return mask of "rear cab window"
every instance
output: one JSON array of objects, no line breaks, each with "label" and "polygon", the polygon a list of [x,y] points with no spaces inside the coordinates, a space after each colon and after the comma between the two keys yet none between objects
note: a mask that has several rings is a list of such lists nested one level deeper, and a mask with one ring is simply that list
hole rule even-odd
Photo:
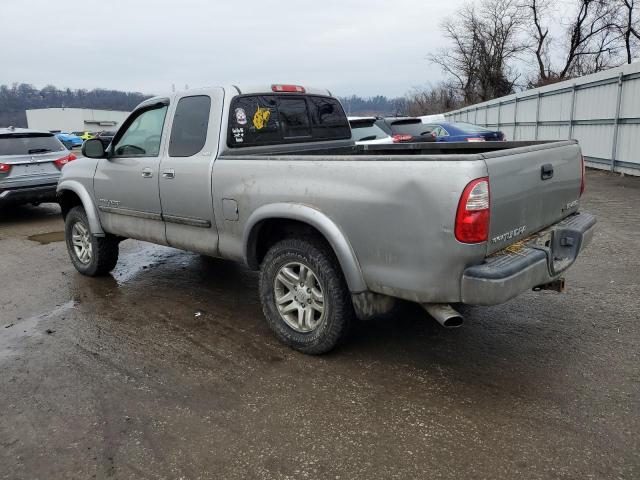
[{"label": "rear cab window", "polygon": [[65,147],[53,134],[41,133],[16,133],[14,134],[4,134],[0,135],[0,156],[19,155],[30,155],[53,152],[64,151]]},{"label": "rear cab window", "polygon": [[329,140],[342,140],[351,138],[351,132],[346,115],[339,102],[335,98],[312,95],[282,94],[266,94],[262,95],[241,95],[234,98],[230,107],[227,142],[228,146],[233,148]]}]

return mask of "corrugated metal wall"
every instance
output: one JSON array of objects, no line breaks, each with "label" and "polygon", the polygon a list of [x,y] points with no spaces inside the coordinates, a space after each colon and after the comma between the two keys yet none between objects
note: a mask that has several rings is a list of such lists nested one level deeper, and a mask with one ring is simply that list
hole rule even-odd
[{"label": "corrugated metal wall", "polygon": [[580,142],[588,166],[636,175],[640,175],[640,63],[635,63],[584,77],[504,97],[444,114],[448,121],[463,121],[501,130],[506,134],[508,139],[519,140],[549,140],[573,138]]}]

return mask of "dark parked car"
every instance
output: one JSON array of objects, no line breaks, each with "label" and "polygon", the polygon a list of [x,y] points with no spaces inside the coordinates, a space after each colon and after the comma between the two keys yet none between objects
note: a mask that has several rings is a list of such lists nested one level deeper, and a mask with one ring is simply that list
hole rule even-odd
[{"label": "dark parked car", "polygon": [[97,138],[101,140],[105,148],[109,145],[115,135],[116,132],[112,131],[102,131],[94,134],[94,138]]},{"label": "dark parked car", "polygon": [[393,139],[394,143],[409,142],[431,142],[436,141],[431,134],[432,128],[424,124],[420,118],[412,117],[386,117],[377,119],[376,124],[394,138]]},{"label": "dark parked car", "polygon": [[460,142],[505,141],[506,138],[503,132],[490,130],[473,124],[460,122],[461,123],[446,123],[424,124],[425,128],[431,130],[431,134],[436,142]]}]

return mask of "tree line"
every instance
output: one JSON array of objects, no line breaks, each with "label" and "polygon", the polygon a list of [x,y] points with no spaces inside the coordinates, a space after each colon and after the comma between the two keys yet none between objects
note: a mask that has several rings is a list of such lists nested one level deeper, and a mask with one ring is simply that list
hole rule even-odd
[{"label": "tree line", "polygon": [[102,89],[87,90],[83,89],[59,89],[51,84],[39,90],[30,84],[20,83],[15,83],[10,86],[0,85],[0,127],[6,126],[27,127],[25,110],[30,109],[67,107],[72,108],[89,108],[124,111],[131,111],[137,104],[150,97],[141,93]]},{"label": "tree line", "polygon": [[638,58],[640,43],[640,0],[483,0],[475,3],[468,3],[441,24],[441,29],[449,45],[428,56],[430,62],[439,66],[446,76],[446,80],[432,87],[412,92],[407,99],[412,111],[428,113],[427,109],[441,112],[515,93],[520,90],[542,86],[601,71],[633,61]]}]

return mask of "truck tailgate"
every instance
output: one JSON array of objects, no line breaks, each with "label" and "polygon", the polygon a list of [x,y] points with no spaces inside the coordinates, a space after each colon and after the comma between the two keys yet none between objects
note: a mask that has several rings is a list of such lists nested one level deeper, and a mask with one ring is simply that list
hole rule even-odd
[{"label": "truck tailgate", "polygon": [[578,210],[582,176],[581,151],[577,143],[570,141],[483,154],[487,167],[490,185],[490,200],[491,204],[489,241],[487,243],[487,254],[493,253],[563,219],[570,214]]}]

